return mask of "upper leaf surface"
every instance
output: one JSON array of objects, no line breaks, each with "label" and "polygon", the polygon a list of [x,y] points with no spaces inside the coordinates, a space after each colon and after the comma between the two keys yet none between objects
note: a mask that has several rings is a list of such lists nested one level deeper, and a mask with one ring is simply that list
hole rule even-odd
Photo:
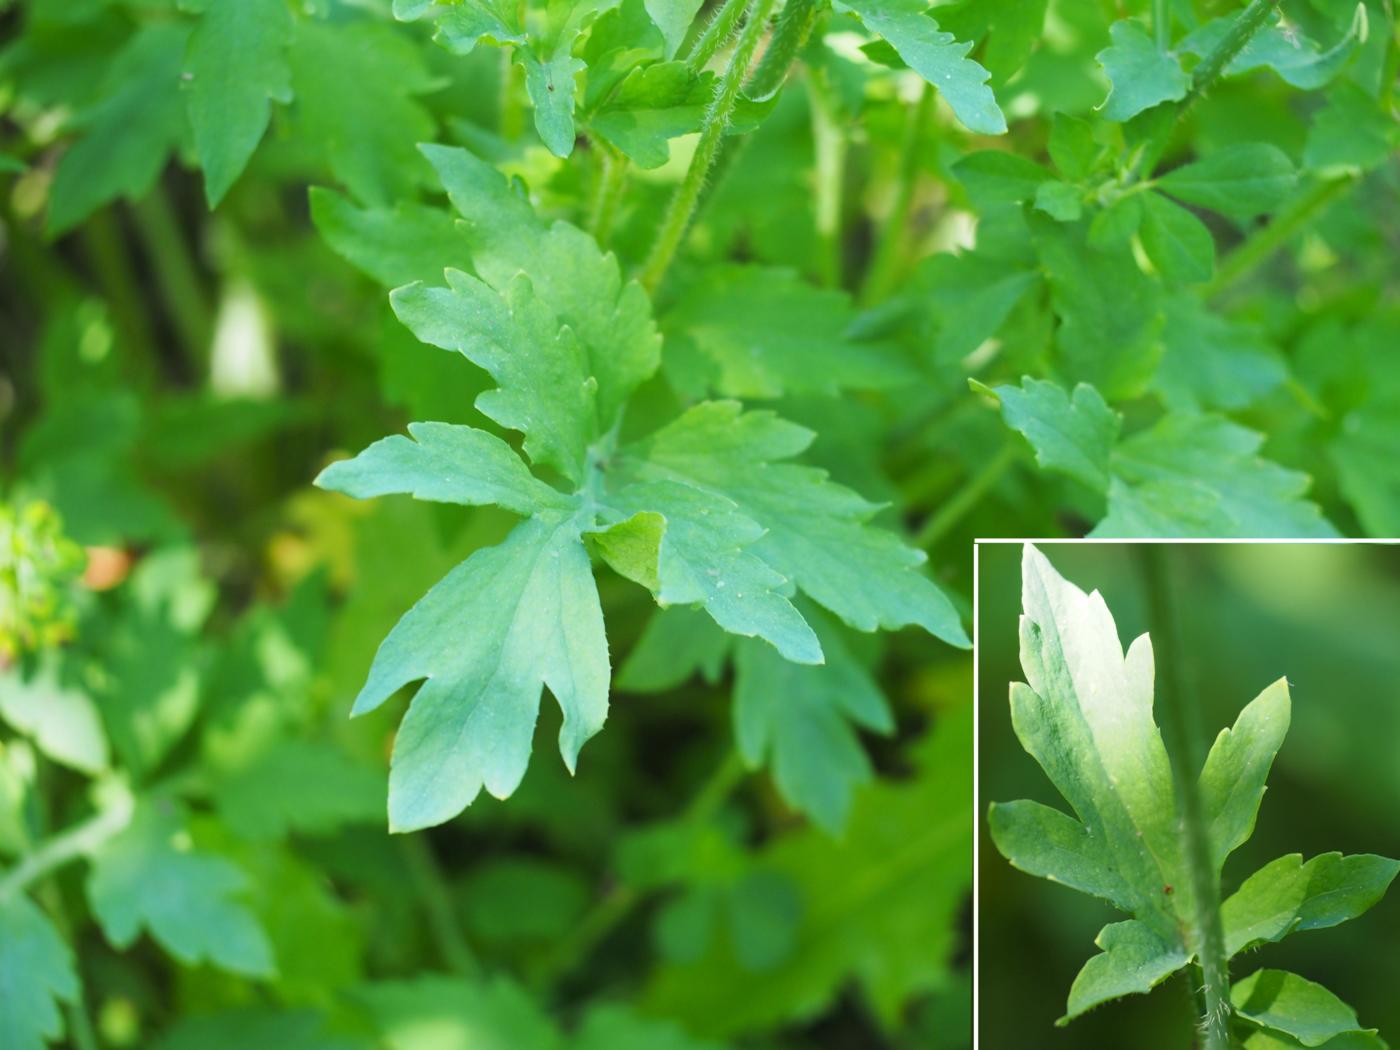
[{"label": "upper leaf surface", "polygon": [[943,593],[919,568],[926,557],[868,521],[878,509],[814,468],[784,462],[810,445],[812,433],[766,412],[744,412],[735,402],[709,402],[698,405],[644,440],[620,450],[618,466],[624,477],[640,481],[674,481],[724,496],[766,532],[752,547],[770,566],[853,627],[863,631],[917,624],[951,644],[968,644],[956,611]]},{"label": "upper leaf surface", "polygon": [[469,804],[482,787],[500,799],[513,793],[526,771],[542,686],[548,686],[564,716],[558,745],[571,770],[583,743],[600,729],[606,716],[610,666],[599,598],[576,520],[544,512],[518,525],[501,545],[479,550],[440,581],[400,620],[381,645],[353,711],[358,714],[374,709],[403,686],[423,679],[395,738],[389,800],[391,829],[405,832],[443,822]]},{"label": "upper leaf surface", "polygon": [[1269,1030],[1287,1034],[1308,1047],[1323,1046],[1335,1037],[1350,1035],[1375,1036],[1375,1030],[1361,1028],[1353,1010],[1324,987],[1287,971],[1263,969],[1234,984],[1231,989],[1231,999],[1239,1015]]},{"label": "upper leaf surface", "polygon": [[974,132],[996,135],[1007,132],[1006,121],[987,82],[990,78],[988,71],[966,56],[973,46],[971,42],[958,42],[951,33],[943,32],[919,0],[842,0],[841,5],[855,12],[866,26],[890,44],[904,61],[943,95],[961,122]]},{"label": "upper leaf surface", "polygon": [[239,897],[248,885],[243,871],[226,858],[189,848],[182,812],[169,799],[139,805],[129,827],[95,851],[87,893],[102,928],[113,945],[123,950],[132,944],[144,926],[169,953],[187,965],[206,960],[232,972],[252,976],[271,976],[274,966],[270,945],[259,923]]},{"label": "upper leaf surface", "polygon": [[189,113],[196,149],[204,173],[206,198],[211,207],[216,206],[241,173],[268,126],[271,100],[286,103],[291,99],[290,69],[285,55],[292,31],[292,21],[285,0],[211,0],[190,40],[186,66],[189,77]]},{"label": "upper leaf surface", "polygon": [[1175,56],[1159,49],[1146,29],[1137,21],[1125,19],[1113,23],[1110,27],[1112,46],[1100,52],[1097,58],[1111,84],[1111,90],[1103,106],[1104,115],[1111,121],[1123,122],[1162,102],[1184,98],[1190,85],[1190,79]]},{"label": "upper leaf surface", "polygon": [[43,1050],[49,1042],[60,1040],[65,1030],[59,1002],[77,1002],[80,990],[71,950],[42,911],[20,892],[0,897],[0,988],[3,992],[4,1009],[0,1011],[0,1045],[10,1050]]}]

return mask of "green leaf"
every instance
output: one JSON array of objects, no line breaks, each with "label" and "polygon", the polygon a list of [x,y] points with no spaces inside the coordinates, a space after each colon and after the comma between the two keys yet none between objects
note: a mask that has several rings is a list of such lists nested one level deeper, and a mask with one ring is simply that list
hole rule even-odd
[{"label": "green leaf", "polygon": [[325,1018],[311,1009],[253,1009],[227,1010],[210,1015],[181,1018],[154,1046],[154,1050],[237,1050],[249,1046],[267,1046],[285,1050],[369,1050],[369,1044],[356,1037],[327,1034]]},{"label": "green leaf", "polygon": [[508,289],[520,271],[530,275],[536,295],[575,333],[589,360],[589,374],[597,379],[597,401],[600,431],[611,429],[626,398],[660,365],[660,345],[647,296],[635,281],[623,281],[615,256],[602,252],[592,238],[565,222],[549,224],[536,217],[528,202],[512,189],[500,171],[464,150],[425,145],[421,150],[435,168],[464,224],[461,234],[468,247],[476,274],[499,293]]},{"label": "green leaf", "polygon": [[321,235],[334,250],[385,287],[397,287],[417,281],[437,281],[448,268],[463,270],[471,267],[471,258],[455,219],[444,209],[404,201],[392,209],[361,209],[338,193],[314,186],[309,192],[312,219]]},{"label": "green leaf", "polygon": [[[1314,90],[1324,86],[1338,74],[1356,51],[1358,40],[1363,37],[1367,21],[1365,5],[1358,3],[1349,29],[1333,47],[1323,50],[1293,24],[1273,24],[1256,31],[1226,67],[1225,76],[1236,76],[1260,69],[1271,69],[1290,85],[1303,90]],[[1202,57],[1215,49],[1228,34],[1238,14],[1234,14],[1205,23],[1181,41],[1179,48],[1184,53]]]},{"label": "green leaf", "polygon": [[546,57],[537,57],[528,50],[517,51],[517,59],[525,69],[526,87],[535,110],[535,126],[545,144],[556,156],[567,157],[572,153],[575,140],[574,115],[576,88],[575,77],[586,68],[583,61],[572,56],[566,47]]},{"label": "green leaf", "polygon": [[659,692],[674,688],[698,673],[705,682],[713,684],[722,674],[732,646],[730,637],[697,610],[682,606],[656,610],[618,673],[614,686],[620,689],[645,693]]},{"label": "green leaf", "polygon": [[270,977],[275,969],[266,935],[241,898],[248,885],[243,871],[225,858],[189,847],[185,812],[171,799],[158,799],[140,804],[127,828],[94,851],[88,885],[88,900],[109,941],[119,949],[130,948],[144,927],[164,949],[187,966],[204,960],[234,973],[252,977]]},{"label": "green leaf", "polygon": [[1101,109],[1110,121],[1123,122],[1163,102],[1183,99],[1190,85],[1190,79],[1174,54],[1159,50],[1148,31],[1138,21],[1123,19],[1110,25],[1111,46],[1095,56],[1112,87]]},{"label": "green leaf", "polygon": [[1071,184],[1059,181],[1047,181],[1037,188],[1034,200],[1034,207],[1061,222],[1075,222],[1083,215],[1083,196],[1080,188]]},{"label": "green leaf", "polygon": [[1400,416],[1395,405],[1382,397],[1360,407],[1344,418],[1331,448],[1331,456],[1336,468],[1341,489],[1358,516],[1367,534],[1380,537],[1400,532],[1400,460],[1396,457],[1400,446]]},{"label": "green leaf", "polygon": [[1400,123],[1372,96],[1350,81],[1342,80],[1329,90],[1326,104],[1317,114],[1310,128],[1303,155],[1304,167],[1325,176],[1371,170],[1383,164],[1400,145]]},{"label": "green leaf", "polygon": [[1287,366],[1260,326],[1229,319],[1209,308],[1195,292],[1183,291],[1168,298],[1165,304],[1164,351],[1153,385],[1169,409],[1192,412],[1207,409],[1237,410],[1249,407],[1284,384],[1288,377]]},{"label": "green leaf", "polygon": [[717,371],[712,386],[720,396],[740,398],[774,398],[790,394],[835,394],[846,389],[878,389],[898,385],[913,379],[892,345],[861,342],[846,335],[856,315],[848,294],[838,290],[816,288],[802,281],[794,271],[749,265],[709,267],[701,278],[688,286],[661,321],[669,352],[697,352]]},{"label": "green leaf", "polygon": [[1215,873],[1218,877],[1228,856],[1251,836],[1271,766],[1287,732],[1291,716],[1291,701],[1287,680],[1279,679],[1264,690],[1241,712],[1232,728],[1221,730],[1207,756],[1199,781],[1202,816],[1206,824]]},{"label": "green leaf", "polygon": [[[600,604],[576,518],[543,512],[518,526],[501,545],[478,551],[435,586],[402,618],[381,645],[352,713],[358,715],[375,709],[403,686],[423,679],[396,736],[389,791],[390,830],[409,831],[450,820],[484,788],[499,799],[512,794],[525,774],[542,686],[548,686],[565,716],[558,743],[566,765],[573,771],[581,745],[601,728],[606,715],[610,667]],[[464,638],[461,623],[474,625]]]},{"label": "green leaf", "polygon": [[109,761],[109,749],[98,708],[87,690],[67,680],[65,663],[55,651],[44,654],[29,675],[17,666],[0,672],[0,716],[14,729],[30,737],[41,752],[54,761],[91,775],[106,769]]},{"label": "green leaf", "polygon": [[189,29],[176,22],[153,22],[135,33],[107,70],[99,102],[77,115],[75,123],[82,136],[60,159],[50,192],[47,228],[53,236],[69,231],[99,207],[119,198],[139,199],[149,192],[182,136],[186,117],[179,87]]},{"label": "green leaf", "polygon": [[1060,224],[1032,213],[1032,227],[1036,248],[1048,280],[1053,308],[1060,321],[1054,342],[1066,379],[1091,383],[1110,399],[1134,396],[1146,387],[1159,360],[1162,319],[1160,287],[1139,270],[1126,243],[1114,249],[1096,249],[1085,242],[1083,227]]},{"label": "green leaf", "polygon": [[1231,987],[1231,998],[1237,1012],[1246,1019],[1268,1030],[1285,1033],[1307,1047],[1322,1046],[1335,1037],[1354,1033],[1375,1036],[1375,1029],[1361,1029],[1353,1010],[1324,987],[1286,971],[1263,969],[1237,982]]},{"label": "green leaf", "polygon": [[1330,927],[1359,916],[1380,900],[1400,870],[1400,862],[1373,855],[1346,855],[1336,852],[1318,855],[1305,863],[1300,853],[1281,857],[1255,872],[1221,905],[1227,950],[1230,956],[1300,931]]},{"label": "green leaf", "polygon": [[713,96],[714,88],[710,75],[698,76],[686,63],[677,61],[632,68],[611,93],[587,117],[588,128],[644,169],[658,168],[670,160],[670,139],[699,130],[706,108]]},{"label": "green leaf", "polygon": [[1316,505],[1304,499],[1309,477],[1257,456],[1263,436],[1214,415],[1168,415],[1153,426],[1121,441],[1115,450],[1107,516],[1093,531],[1096,536],[1151,536],[1328,537],[1337,534]]},{"label": "green leaf", "polygon": [[645,0],[646,11],[661,31],[666,41],[666,58],[672,58],[679,49],[696,15],[703,4],[703,0]]},{"label": "green leaf", "polygon": [[0,1045],[9,1050],[43,1050],[48,1042],[60,1040],[64,1034],[64,1021],[59,1002],[77,1003],[81,994],[72,952],[47,917],[23,894],[0,895],[0,989],[4,989],[5,1010],[0,1011]]},{"label": "green leaf", "polygon": [[545,1014],[518,986],[503,978],[478,982],[443,976],[426,975],[408,981],[375,983],[359,989],[355,995],[364,1005],[386,1050],[516,1050],[525,1046],[542,1050],[562,1050],[565,1043]]},{"label": "green leaf", "polygon": [[916,773],[904,782],[878,781],[858,791],[844,834],[839,840],[816,828],[777,837],[756,857],[758,870],[785,877],[799,892],[800,919],[791,955],[784,965],[763,973],[746,970],[718,937],[697,961],[669,964],[652,977],[642,1000],[648,1011],[678,1018],[696,1033],[718,1037],[769,1031],[786,1021],[815,1017],[854,981],[877,1016],[894,1025],[909,997],[942,986],[958,939],[949,922],[965,900],[971,871],[972,830],[964,811],[971,802],[972,719],[970,705],[960,705],[942,715],[911,757]]},{"label": "green leaf", "polygon": [[385,804],[380,770],[356,760],[331,744],[312,740],[280,740],[243,764],[219,776],[213,792],[220,814],[233,832],[249,839],[280,839],[292,831],[311,834],[329,834],[345,826],[378,821]]},{"label": "green leaf", "polygon": [[709,402],[698,405],[645,439],[622,449],[610,475],[623,484],[676,481],[731,502],[765,532],[751,549],[774,570],[855,629],[866,631],[916,624],[953,645],[968,644],[955,609],[940,589],[919,568],[926,556],[900,542],[897,536],[868,524],[877,508],[815,469],[785,462],[808,447],[814,434],[767,412],[744,412],[736,402]]},{"label": "green leaf", "polygon": [[851,0],[837,5],[857,13],[867,28],[890,44],[905,63],[939,91],[949,104],[957,117],[969,130],[983,134],[999,135],[1007,131],[1006,121],[987,82],[991,75],[978,63],[966,57],[973,47],[972,42],[957,42],[951,33],[942,32],[919,0]]},{"label": "green leaf", "polygon": [[1012,152],[1000,150],[983,150],[965,154],[953,164],[952,172],[967,188],[974,200],[983,205],[1032,200],[1043,183],[1054,181],[1054,174],[1039,164]]},{"label": "green leaf", "polygon": [[211,0],[190,40],[185,66],[190,79],[188,110],[200,163],[204,171],[206,198],[211,208],[216,206],[243,170],[266,129],[270,118],[270,101],[286,103],[291,99],[290,69],[285,58],[293,24],[285,0]]},{"label": "green leaf", "polygon": [[571,1046],[571,1050],[724,1050],[719,1044],[695,1039],[688,1035],[681,1026],[670,1021],[647,1018],[638,1015],[627,1007],[605,1003],[589,1007]]},{"label": "green leaf", "polygon": [[1160,188],[1176,198],[1238,218],[1245,219],[1270,211],[1285,200],[1294,189],[1296,178],[1291,161],[1277,147],[1264,143],[1249,143],[1224,147],[1199,160],[1174,169],[1156,181]]},{"label": "green leaf", "polygon": [[1214,239],[1208,228],[1191,212],[1157,193],[1147,193],[1143,195],[1143,211],[1140,233],[1144,250],[1158,272],[1169,281],[1176,283],[1196,283],[1208,281],[1214,273],[1215,257]]},{"label": "green leaf", "polygon": [[316,163],[325,165],[360,202],[379,207],[414,196],[417,188],[429,181],[414,144],[432,138],[436,126],[428,111],[413,98],[435,86],[418,49],[392,26],[365,21],[336,26],[309,19],[299,25],[288,54],[296,103],[292,110],[296,140],[309,149]]},{"label": "green leaf", "polygon": [[1255,455],[1263,437],[1218,416],[1187,413],[1167,414],[1152,426],[1126,437],[1117,437],[1117,418],[1096,391],[1080,383],[1071,399],[1058,385],[1027,377],[1021,387],[982,388],[999,398],[1006,423],[1029,439],[1042,467],[1073,477],[1107,497],[1109,511],[1093,531],[1094,536],[1332,536],[1336,532],[1314,504],[1303,499],[1309,478]]},{"label": "green leaf", "polygon": [[1189,956],[1179,943],[1172,943],[1162,938],[1141,922],[1131,920],[1107,925],[1094,941],[1104,952],[1091,958],[1076,977],[1069,994],[1067,1013],[1056,1022],[1062,1025],[1102,1003],[1131,994],[1144,994],[1188,963]]},{"label": "green leaf", "polygon": [[854,726],[888,735],[895,728],[888,704],[875,681],[844,644],[837,629],[823,617],[808,611],[805,618],[817,629],[826,665],[808,668],[782,659],[771,647],[748,641],[736,647],[733,715],[738,749],[752,769],[761,765],[770,752],[774,779],[783,798],[831,833],[838,835],[845,826],[855,788],[871,779],[872,769]]},{"label": "green leaf", "polygon": [[1035,451],[1037,461],[1043,469],[1057,471],[1082,482],[1096,491],[1106,491],[1110,482],[1110,457],[1121,427],[1121,417],[1109,407],[1095,388],[1085,383],[1077,384],[1071,396],[1054,383],[1026,376],[1019,387],[1006,385],[990,388],[976,384],[974,388],[982,390],[999,400],[1006,424],[1026,437]]}]

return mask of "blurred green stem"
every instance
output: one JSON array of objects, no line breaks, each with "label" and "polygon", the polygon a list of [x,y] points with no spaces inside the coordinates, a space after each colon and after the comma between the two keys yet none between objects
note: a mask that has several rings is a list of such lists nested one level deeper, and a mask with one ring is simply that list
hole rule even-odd
[{"label": "blurred green stem", "polygon": [[1220,908],[1219,880],[1214,868],[1196,774],[1202,763],[1200,720],[1194,692],[1183,687],[1183,662],[1187,657],[1179,642],[1162,543],[1144,543],[1135,547],[1147,601],[1156,675],[1156,709],[1160,714],[1161,729],[1171,765],[1180,819],[1183,849],[1190,877],[1195,911],[1194,924],[1200,942],[1193,946],[1200,966],[1204,1013],[1200,1022],[1201,1050],[1230,1050],[1229,1022],[1231,1013],[1227,959]]},{"label": "blurred green stem", "polygon": [[163,186],[158,181],[152,191],[132,206],[136,231],[144,246],[166,311],[182,348],[184,359],[193,376],[202,376],[208,354],[212,325],[212,314],[204,291],[197,278],[198,269],[177,217]]},{"label": "blurred green stem", "polygon": [[481,967],[464,934],[445,878],[437,858],[424,832],[417,832],[403,836],[400,840],[406,863],[427,916],[429,926],[443,962],[456,972],[464,976],[473,977],[481,975]]},{"label": "blurred green stem", "polygon": [[889,210],[881,224],[873,256],[866,273],[860,296],[862,304],[869,305],[887,297],[894,284],[901,262],[906,241],[907,226],[918,172],[918,163],[933,96],[928,84],[921,81],[919,98],[910,109],[901,142],[894,196]]},{"label": "blurred green stem", "polygon": [[1168,0],[1153,0],[1153,20],[1156,45],[1159,51],[1166,51],[1170,45],[1170,15]]},{"label": "blurred green stem", "polygon": [[713,99],[705,115],[699,141],[686,176],[674,194],[659,228],[651,253],[640,275],[641,284],[649,291],[654,291],[666,274],[688,229],[755,52],[765,30],[776,0],[752,0],[745,24],[726,70],[718,85]]},{"label": "blurred green stem", "polygon": [[617,209],[626,181],[628,163],[627,158],[605,143],[595,142],[599,159],[598,172],[588,218],[589,230],[601,248],[606,248],[616,216]]},{"label": "blurred green stem", "polygon": [[1007,441],[998,453],[981,466],[925,523],[915,535],[914,546],[923,549],[929,548],[938,542],[969,513],[974,509],[1017,459],[1020,454],[1014,439]]},{"label": "blurred green stem", "polygon": [[0,879],[0,898],[23,891],[32,883],[47,876],[68,863],[91,852],[124,829],[130,821],[133,804],[129,796],[118,796],[124,800],[113,804],[91,817],[48,839],[27,855]]},{"label": "blurred green stem", "polygon": [[814,184],[815,204],[815,223],[820,249],[818,269],[822,284],[837,288],[842,282],[842,218],[848,145],[848,137],[838,118],[838,105],[817,71],[810,70],[805,80],[810,106],[815,158]]},{"label": "blurred green stem", "polygon": [[1211,281],[1202,288],[1201,293],[1207,299],[1219,294],[1252,272],[1286,244],[1334,201],[1358,181],[1355,175],[1347,174],[1336,178],[1321,180],[1277,215],[1267,224],[1256,229],[1244,242],[1222,261]]},{"label": "blurred green stem", "polygon": [[103,208],[93,213],[79,228],[78,232],[101,293],[111,313],[118,333],[135,355],[144,355],[159,371],[155,335],[148,316],[142,307],[145,301],[130,265],[130,253],[114,211],[110,208]]}]

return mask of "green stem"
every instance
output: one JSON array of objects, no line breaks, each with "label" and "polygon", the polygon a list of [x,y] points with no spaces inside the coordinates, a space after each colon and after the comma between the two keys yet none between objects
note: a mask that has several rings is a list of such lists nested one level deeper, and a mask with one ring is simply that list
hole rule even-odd
[{"label": "green stem", "polygon": [[703,122],[699,142],[686,175],[672,198],[650,255],[640,275],[641,284],[649,291],[653,291],[664,277],[687,230],[736,103],[746,75],[776,0],[752,0],[746,23]]},{"label": "green stem", "polygon": [[1180,119],[1223,73],[1226,68],[1267,20],[1281,0],[1251,0],[1250,4],[1234,21],[1226,34],[1193,70],[1190,87],[1182,101],[1173,106],[1153,109],[1141,119],[1151,121],[1151,129],[1140,144],[1129,168],[1120,181],[1124,188],[1140,180],[1149,179],[1167,146],[1172,132]]},{"label": "green stem", "polygon": [[1322,211],[1358,181],[1355,175],[1344,175],[1337,178],[1320,181],[1267,224],[1257,229],[1220,264],[1212,280],[1201,289],[1202,296],[1209,299],[1219,294],[1252,272],[1286,244]]},{"label": "green stem", "polygon": [[716,815],[736,786],[742,781],[747,771],[741,756],[736,749],[730,749],[724,761],[712,772],[685,810],[684,819],[692,823],[707,823]]},{"label": "green stem", "polygon": [[1156,46],[1159,51],[1167,51],[1170,45],[1170,16],[1168,4],[1168,0],[1153,0],[1153,18]]},{"label": "green stem", "polygon": [[836,103],[818,71],[810,71],[805,81],[810,104],[815,160],[815,175],[814,195],[815,224],[820,246],[818,264],[821,281],[825,286],[838,287],[842,280],[842,219],[848,140],[845,129],[838,120]]},{"label": "green stem", "polygon": [[1182,668],[1185,657],[1176,632],[1176,623],[1161,544],[1147,543],[1136,547],[1148,604],[1150,630],[1155,656],[1157,701],[1155,705],[1171,764],[1181,826],[1182,843],[1191,882],[1195,927],[1200,942],[1193,946],[1201,972],[1201,985],[1205,1008],[1200,1027],[1202,1050],[1230,1050],[1229,1023],[1231,1012],[1228,967],[1220,908],[1219,878],[1214,868],[1196,773],[1203,759],[1195,692],[1182,687]]},{"label": "green stem", "polygon": [[616,217],[617,211],[626,183],[628,161],[626,157],[602,142],[597,143],[599,154],[599,170],[589,214],[589,229],[600,247],[606,248]]},{"label": "green stem", "polygon": [[746,97],[758,103],[773,97],[782,86],[798,54],[805,43],[815,23],[819,10],[816,0],[788,0],[779,16],[767,47],[745,89]]},{"label": "green stem", "polygon": [[130,261],[131,256],[120,226],[112,209],[103,208],[90,216],[79,228],[79,235],[99,288],[111,312],[118,334],[134,352],[146,354],[157,372],[159,365],[155,335],[148,316],[143,307],[145,299],[132,271]]},{"label": "green stem", "polygon": [[198,269],[175,212],[163,187],[158,182],[152,191],[132,206],[136,231],[144,246],[166,311],[181,345],[186,363],[193,374],[201,374],[207,358],[212,327],[212,315],[204,291],[198,280]]},{"label": "green stem", "polygon": [[949,499],[929,518],[915,536],[914,545],[920,548],[932,547],[973,510],[986,494],[1003,476],[1019,456],[1019,450],[1014,442],[1009,440],[995,456],[989,460]]},{"label": "green stem", "polygon": [[695,39],[683,60],[696,72],[703,69],[732,35],[749,0],[723,0],[722,4],[707,24],[699,37]]},{"label": "green stem", "polygon": [[26,856],[0,879],[0,899],[21,892],[34,882],[45,877],[70,862],[91,852],[123,830],[131,820],[132,802],[129,796],[118,796],[122,801],[116,802],[93,816],[50,838]]},{"label": "green stem", "polygon": [[1192,82],[1187,94],[1178,108],[1178,117],[1194,104],[1224,71],[1229,64],[1243,49],[1256,32],[1262,28],[1278,4],[1280,0],[1251,0],[1250,4],[1234,21],[1227,32],[1213,49],[1205,55],[1192,72]]},{"label": "green stem", "polygon": [[406,863],[427,916],[430,929],[443,962],[459,974],[470,977],[481,975],[481,967],[462,931],[442,869],[425,835],[419,833],[403,836],[400,840]]},{"label": "green stem", "polygon": [[932,104],[933,93],[927,83],[921,82],[920,95],[914,106],[910,108],[901,143],[895,193],[890,209],[881,224],[874,253],[861,292],[861,303],[868,305],[886,297],[892,289],[906,243],[907,223],[918,173],[923,134]]}]

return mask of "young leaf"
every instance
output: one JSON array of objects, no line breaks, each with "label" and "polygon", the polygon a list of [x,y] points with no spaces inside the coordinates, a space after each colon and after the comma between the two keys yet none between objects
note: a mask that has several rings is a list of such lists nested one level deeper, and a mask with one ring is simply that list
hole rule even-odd
[{"label": "young leaf", "polygon": [[[1224,70],[1226,76],[1236,76],[1260,69],[1270,69],[1291,86],[1305,90],[1314,90],[1324,86],[1337,75],[1356,51],[1358,39],[1364,36],[1367,20],[1365,4],[1356,3],[1354,16],[1346,33],[1330,48],[1324,50],[1292,24],[1267,25],[1255,32]],[[1202,57],[1214,50],[1229,33],[1240,12],[1206,22],[1181,41],[1179,49],[1184,53]]]},{"label": "young leaf", "polygon": [[1304,862],[1300,854],[1286,855],[1256,871],[1221,905],[1228,953],[1232,956],[1264,943],[1276,941],[1293,932],[1330,927],[1359,916],[1380,900],[1400,870],[1400,862],[1373,855],[1343,855],[1334,851]]},{"label": "young leaf", "polygon": [[902,60],[942,94],[960,121],[970,130],[983,134],[999,135],[1007,132],[1006,120],[987,84],[990,74],[978,63],[966,57],[973,45],[969,42],[957,42],[951,33],[943,32],[919,0],[843,0],[837,5],[856,13],[868,29],[890,44]]},{"label": "young leaf", "polygon": [[127,828],[94,851],[87,890],[90,904],[109,941],[118,949],[130,948],[144,927],[169,953],[187,965],[205,960],[233,973],[254,977],[270,977],[275,970],[270,946],[260,925],[240,898],[248,883],[242,870],[222,857],[190,848],[182,810],[169,800],[157,800],[140,805]]},{"label": "young leaf", "polygon": [[1125,19],[1113,23],[1110,27],[1112,46],[1100,52],[1097,59],[1111,85],[1110,91],[1102,107],[1105,118],[1122,123],[1159,103],[1183,99],[1190,85],[1190,78],[1184,71],[1175,55],[1159,50],[1147,30],[1135,20]]},{"label": "young leaf", "polygon": [[47,917],[22,893],[0,894],[0,989],[4,990],[4,1009],[0,1011],[0,1045],[10,1050],[43,1050],[48,1042],[60,1040],[64,1033],[64,1022],[59,1003],[77,1003],[80,989],[72,952]]},{"label": "young leaf", "polygon": [[976,388],[999,400],[1006,424],[1026,437],[1035,451],[1037,461],[1044,469],[1057,471],[1082,482],[1096,491],[1106,491],[1110,483],[1110,456],[1119,436],[1121,417],[1108,406],[1095,387],[1085,383],[1076,385],[1071,396],[1055,383],[1027,376],[1020,387],[1006,385],[992,389],[976,383]]},{"label": "young leaf", "polygon": [[1277,147],[1263,143],[1251,143],[1224,147],[1203,158],[1172,170],[1157,181],[1161,189],[1175,197],[1237,218],[1246,219],[1272,210],[1293,191],[1296,179],[1292,163]]},{"label": "young leaf", "polygon": [[1208,281],[1214,272],[1215,254],[1214,239],[1207,227],[1187,209],[1156,193],[1143,194],[1143,212],[1140,231],[1143,247],[1154,266],[1169,281],[1180,283],[1196,283]]},{"label": "young leaf", "polygon": [[[1088,594],[1060,576],[1045,557],[1028,543],[1022,562],[1021,664],[1028,681],[1010,686],[1012,724],[1018,738],[1069,804],[1075,816],[1029,801],[990,805],[987,819],[994,843],[1014,867],[1108,900],[1134,917],[1105,927],[1096,942],[1103,952],[1089,960],[1071,987],[1064,1023],[1111,998],[1146,992],[1207,950],[1193,878],[1182,813],[1178,809],[1168,757],[1153,719],[1153,654],[1146,634],[1123,652],[1111,612],[1098,592]],[[1296,855],[1271,864],[1247,881],[1221,910],[1228,954],[1281,937],[1295,929],[1334,925],[1363,911],[1381,896],[1400,866],[1383,858],[1327,854],[1304,866]],[[1209,849],[1210,878],[1217,882],[1226,856],[1251,835],[1265,780],[1288,726],[1288,687],[1282,679],[1264,690],[1215,741],[1200,776],[1200,819]],[[1235,985],[1231,995],[1240,1016],[1259,1026],[1289,1034],[1309,1046],[1357,1029],[1354,1015],[1320,988],[1292,975],[1264,971]]]},{"label": "young leaf", "polygon": [[293,26],[285,0],[211,0],[191,38],[185,67],[189,77],[189,113],[196,149],[204,174],[206,198],[211,208],[217,205],[243,170],[266,129],[270,116],[270,101],[286,103],[291,99],[290,70],[285,57]]},{"label": "young leaf", "polygon": [[1236,983],[1231,990],[1231,999],[1240,1016],[1269,1031],[1285,1033],[1307,1047],[1322,1046],[1335,1037],[1350,1035],[1375,1036],[1376,1029],[1361,1029],[1354,1011],[1324,987],[1287,971],[1263,969]]}]

